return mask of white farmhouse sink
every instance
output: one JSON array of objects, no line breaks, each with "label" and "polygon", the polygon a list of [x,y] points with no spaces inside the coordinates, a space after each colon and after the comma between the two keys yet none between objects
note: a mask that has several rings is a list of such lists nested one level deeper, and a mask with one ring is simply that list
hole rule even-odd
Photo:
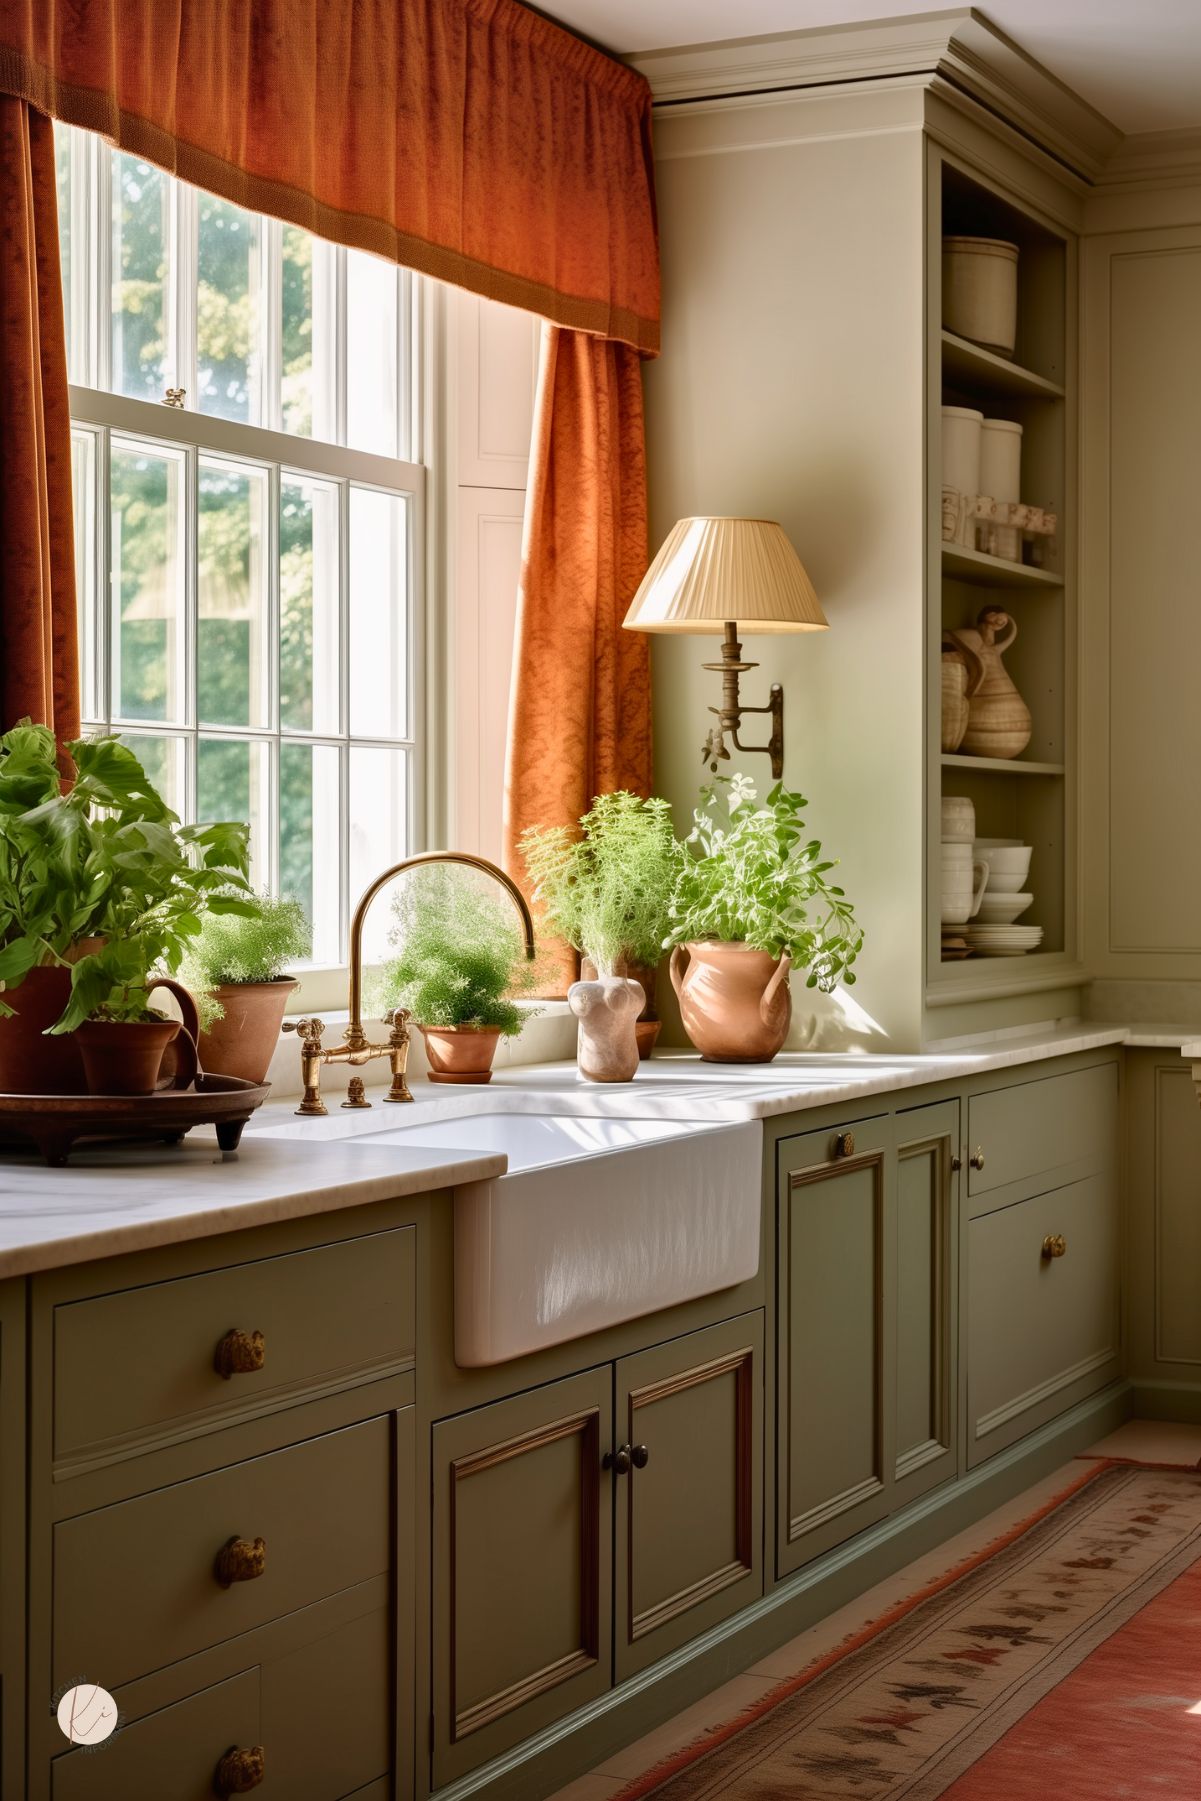
[{"label": "white farmhouse sink", "polygon": [[757,1122],[707,1126],[681,1121],[489,1113],[359,1134],[344,1143],[501,1152],[510,1160],[506,1175],[455,1189],[455,1358],[463,1368],[494,1364],[737,1284],[757,1273],[760,1249],[762,1126]]}]

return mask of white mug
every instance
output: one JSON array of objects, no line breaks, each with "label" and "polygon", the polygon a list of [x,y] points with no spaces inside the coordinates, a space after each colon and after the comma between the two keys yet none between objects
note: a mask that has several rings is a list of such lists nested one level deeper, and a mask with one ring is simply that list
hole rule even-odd
[{"label": "white mug", "polygon": [[945,925],[965,924],[976,915],[988,885],[989,866],[986,860],[979,859],[970,863],[970,874],[965,878],[956,873],[944,872],[941,894],[941,923]]}]

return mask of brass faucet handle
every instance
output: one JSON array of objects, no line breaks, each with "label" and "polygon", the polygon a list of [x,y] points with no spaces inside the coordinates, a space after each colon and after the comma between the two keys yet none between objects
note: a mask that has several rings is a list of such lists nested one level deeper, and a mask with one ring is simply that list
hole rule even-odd
[{"label": "brass faucet handle", "polygon": [[409,1035],[408,1028],[412,1018],[412,1011],[403,1007],[398,1007],[384,1013],[382,1017],[383,1023],[391,1028],[393,1034],[404,1033],[406,1040]]},{"label": "brass faucet handle", "polygon": [[283,1032],[288,1033],[295,1032],[300,1036],[306,1048],[316,1049],[320,1047],[320,1042],[325,1030],[325,1022],[317,1016],[292,1021],[287,1019],[283,1025]]}]

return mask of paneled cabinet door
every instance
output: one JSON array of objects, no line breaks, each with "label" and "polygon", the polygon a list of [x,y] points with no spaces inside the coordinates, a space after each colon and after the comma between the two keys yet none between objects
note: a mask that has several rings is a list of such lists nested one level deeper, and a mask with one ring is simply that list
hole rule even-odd
[{"label": "paneled cabinet door", "polygon": [[611,1683],[612,1603],[611,1477],[601,1464],[612,1443],[612,1364],[458,1416],[433,1427],[433,1787],[440,1787],[602,1693]]},{"label": "paneled cabinet door", "polygon": [[763,1316],[757,1311],[624,1359],[617,1363],[616,1433],[619,1462],[615,1485],[615,1673],[619,1682],[751,1603],[762,1594],[762,1482]]},{"label": "paneled cabinet door", "polygon": [[958,1267],[959,1104],[951,1100],[905,1111],[896,1120],[896,1300],[894,1504],[899,1505],[954,1475],[956,1463],[955,1421],[957,1414],[954,1352],[957,1341],[955,1273]]},{"label": "paneled cabinet door", "polygon": [[895,1335],[895,1202],[890,1120],[882,1117],[782,1139],[777,1148],[778,1216],[777,1574],[782,1576],[881,1518],[889,1509],[896,1457],[893,1411],[886,1388]]}]

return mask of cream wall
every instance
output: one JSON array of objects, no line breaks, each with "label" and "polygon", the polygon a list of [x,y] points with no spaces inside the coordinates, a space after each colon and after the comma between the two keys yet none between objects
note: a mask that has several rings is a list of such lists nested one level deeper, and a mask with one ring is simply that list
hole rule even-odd
[{"label": "cream wall", "polygon": [[[875,1048],[914,1046],[920,1037],[923,874],[923,343],[923,151],[919,95],[899,92],[873,104],[868,134],[861,99],[821,97],[685,107],[656,118],[656,162],[664,291],[663,356],[646,369],[652,551],[678,516],[693,513],[761,514],[782,521],[813,580],[832,629],[827,634],[747,638],[743,654],[762,663],[743,683],[749,701],[765,701],[770,680],[782,681],[786,705],[785,779],[810,797],[809,826],[842,861],[840,879],[857,906],[868,939],[853,997],[886,1036],[865,1035]],[[717,641],[691,637],[654,640],[656,783],[685,823],[704,772],[699,752],[720,681],[699,667],[716,654]],[[735,757],[727,769],[745,769],[766,789],[771,777],[766,756]],[[797,986],[796,1030],[803,1032],[813,999]],[[764,720],[751,717],[744,738],[765,738]]]},{"label": "cream wall", "polygon": [[1140,1016],[1201,1018],[1201,754],[1198,737],[1201,691],[1201,561],[1196,526],[1201,499],[1201,183],[1177,182],[1160,190],[1102,193],[1088,218],[1109,228],[1085,238],[1082,248],[1082,727],[1087,753],[1082,770],[1085,956],[1107,1010],[1135,1005]]}]

